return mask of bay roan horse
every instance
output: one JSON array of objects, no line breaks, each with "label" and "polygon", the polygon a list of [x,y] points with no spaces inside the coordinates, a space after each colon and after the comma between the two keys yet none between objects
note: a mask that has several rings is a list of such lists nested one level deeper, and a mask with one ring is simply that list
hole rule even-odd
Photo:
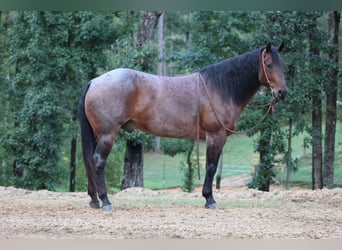
[{"label": "bay roan horse", "polygon": [[116,69],[91,80],[84,89],[79,106],[79,118],[81,126],[82,143],[84,160],[88,179],[88,193],[91,198],[90,206],[94,208],[100,208],[98,197],[103,201],[103,210],[111,210],[112,206],[107,196],[104,173],[105,163],[114,143],[115,137],[121,128],[130,131],[138,129],[157,136],[163,137],[196,139],[197,137],[206,140],[206,173],[202,193],[206,200],[205,208],[217,208],[212,191],[213,178],[216,171],[219,157],[228,136],[234,133],[241,113],[246,105],[262,85],[266,86],[272,90],[274,98],[278,100],[283,99],[286,95],[288,90],[284,78],[284,65],[279,53],[283,47],[276,48],[270,44],[243,54],[203,68],[189,75],[176,77],[166,77],[149,74],[130,69]]}]

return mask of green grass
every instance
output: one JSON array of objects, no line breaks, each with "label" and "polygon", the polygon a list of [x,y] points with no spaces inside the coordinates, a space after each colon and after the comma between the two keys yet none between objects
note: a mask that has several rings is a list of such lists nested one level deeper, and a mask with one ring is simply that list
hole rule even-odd
[{"label": "green grass", "polygon": [[154,153],[144,153],[144,187],[152,189],[160,189],[181,186],[182,182],[183,175],[180,170],[179,165],[180,167],[180,161],[185,159],[185,156],[181,155],[176,155],[175,157],[171,157],[166,155]]},{"label": "green grass", "polygon": [[[307,156],[307,157],[302,158],[299,163],[299,170],[291,174],[291,186],[295,186],[300,187],[311,189],[312,187],[312,173],[311,160],[312,162],[311,156]],[[335,166],[334,181],[335,187],[341,187],[342,189],[342,152],[340,151],[335,157]]]}]

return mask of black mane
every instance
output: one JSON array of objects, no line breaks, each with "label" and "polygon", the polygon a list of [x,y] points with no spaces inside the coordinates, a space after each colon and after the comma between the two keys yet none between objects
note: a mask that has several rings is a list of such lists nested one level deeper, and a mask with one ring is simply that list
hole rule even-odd
[{"label": "black mane", "polygon": [[[203,76],[203,78],[206,84],[218,92],[224,102],[231,98],[236,104],[244,102],[254,95],[261,84],[258,78],[259,66],[259,58],[265,46],[235,57],[230,58],[218,63],[207,66],[197,71]],[[275,60],[276,65],[279,61],[279,56],[275,50],[277,49],[272,46],[272,55]]]}]

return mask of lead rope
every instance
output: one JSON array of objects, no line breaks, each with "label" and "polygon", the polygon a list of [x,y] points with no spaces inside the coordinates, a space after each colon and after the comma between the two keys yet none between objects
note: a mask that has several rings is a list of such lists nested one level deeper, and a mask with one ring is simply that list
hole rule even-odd
[{"label": "lead rope", "polygon": [[222,121],[218,116],[210,98],[208,90],[205,83],[204,82],[203,76],[199,73],[198,74],[201,79],[201,82],[204,88],[209,101],[209,103],[217,120],[218,120],[220,124],[225,130],[231,132],[231,133],[235,133],[238,131],[234,130],[233,130],[225,126],[225,125]]},{"label": "lead rope", "polygon": [[197,90],[197,128],[196,135],[197,139],[196,146],[196,158],[197,164],[198,180],[200,180],[200,170],[199,153],[199,133],[200,127],[199,129],[200,123],[200,99],[199,82],[199,74],[197,77],[197,82],[196,86]]}]

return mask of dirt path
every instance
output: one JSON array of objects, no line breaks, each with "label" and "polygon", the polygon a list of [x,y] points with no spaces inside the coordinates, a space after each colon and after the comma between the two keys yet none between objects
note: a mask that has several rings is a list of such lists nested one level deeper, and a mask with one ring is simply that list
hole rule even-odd
[{"label": "dirt path", "polygon": [[181,192],[177,190],[161,191],[155,191],[138,188],[129,189],[110,196],[115,208],[112,212],[90,209],[88,205],[89,199],[86,193],[59,193],[44,191],[33,192],[11,187],[0,187],[0,238],[20,238],[104,238],[119,239],[123,238],[136,239],[159,238],[218,238],[222,239],[263,238],[284,239],[293,238],[322,238],[327,239],[342,238],[342,189],[312,191],[306,190],[293,190],[288,192],[274,188],[271,192],[267,193],[227,184],[221,191],[215,191],[215,196],[220,208],[216,210],[208,210],[203,208],[204,201],[199,191],[190,194]]}]

